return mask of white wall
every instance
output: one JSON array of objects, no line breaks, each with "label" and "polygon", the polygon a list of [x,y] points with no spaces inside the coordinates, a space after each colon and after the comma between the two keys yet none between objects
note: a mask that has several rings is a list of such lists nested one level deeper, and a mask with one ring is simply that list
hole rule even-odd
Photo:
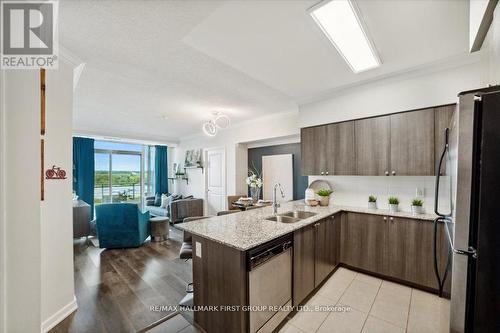
[{"label": "white wall", "polygon": [[67,172],[67,180],[45,180],[45,200],[41,204],[41,299],[42,331],[46,331],[77,308],[74,296],[73,256],[72,195],[72,119],[73,97],[73,68],[60,61],[59,70],[50,70],[46,72],[46,111],[45,160],[45,171],[54,165],[59,166]]},{"label": "white wall", "polygon": [[4,125],[5,133],[1,140],[5,150],[1,163],[3,172],[5,172],[5,182],[1,190],[4,195],[5,230],[2,253],[5,259],[5,269],[3,273],[5,280],[5,287],[1,296],[5,298],[5,314],[4,331],[10,333],[40,332],[41,318],[41,256],[40,183],[40,144],[39,87],[38,72],[30,70],[2,70],[0,74],[5,76],[3,88],[4,92],[2,110],[5,121]]},{"label": "white wall", "polygon": [[[309,176],[309,184],[315,180],[324,180],[328,182],[334,191],[331,198],[331,203],[337,205],[343,205],[363,207],[367,207],[368,195],[376,195],[379,209],[388,209],[388,196],[395,196],[399,198],[400,202],[399,208],[402,211],[410,212],[411,199],[417,198],[416,193],[417,188],[424,190],[424,196],[418,198],[424,200],[424,211],[431,214],[434,210],[434,201],[435,177],[431,176],[325,176]],[[449,206],[449,198],[447,190],[447,177],[442,177],[441,179],[439,207],[441,211],[446,211]]]},{"label": "white wall", "polygon": [[406,79],[396,78],[381,80],[340,92],[325,100],[300,106],[299,110],[300,116],[299,123],[301,127],[385,114],[440,105],[448,104],[457,102],[457,94],[462,91],[481,87],[480,75],[481,67],[478,61],[471,64],[428,74],[414,75]]},{"label": "white wall", "polygon": [[2,79],[1,109],[2,113],[1,149],[2,149],[0,164],[2,173],[1,191],[2,223],[2,288],[1,292],[3,312],[0,332],[40,332],[43,321],[65,318],[56,316],[61,314],[61,309],[68,310],[66,306],[74,301],[73,275],[71,172],[72,168],[71,141],[72,115],[72,69],[61,61],[59,70],[47,70],[47,90],[46,97],[47,115],[46,119],[47,129],[45,151],[46,169],[56,163],[68,172],[68,179],[61,181],[46,181],[45,202],[40,202],[40,92],[39,71],[31,70],[19,70],[1,71]]},{"label": "white wall", "polygon": [[[195,137],[181,139],[179,146],[175,148],[175,162],[183,164],[186,149],[191,149],[225,147],[226,151],[226,179],[227,195],[233,195],[247,193],[247,188],[244,180],[247,175],[247,150],[246,145],[241,143],[247,142],[280,137],[286,137],[299,134],[298,119],[298,114],[296,110],[290,112],[275,114],[238,124],[232,126],[228,129],[220,131],[215,137],[208,137],[202,134]],[[175,192],[185,195],[194,195],[195,197],[204,198],[204,174],[197,169],[188,170],[189,184],[188,186],[185,181],[176,181]]]},{"label": "white wall", "polygon": [[497,4],[494,14],[494,18],[484,42],[481,52],[483,66],[482,69],[482,82],[484,86],[489,85],[500,85],[500,4]]}]

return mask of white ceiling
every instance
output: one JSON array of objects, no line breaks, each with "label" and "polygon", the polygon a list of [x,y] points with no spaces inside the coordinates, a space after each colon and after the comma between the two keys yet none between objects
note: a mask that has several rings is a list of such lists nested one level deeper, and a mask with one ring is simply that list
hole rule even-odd
[{"label": "white ceiling", "polygon": [[[468,45],[468,2],[457,0],[440,1],[410,0],[358,0],[357,5],[382,61],[381,68],[358,74],[352,73],[335,49],[321,33],[307,13],[307,9],[319,1],[308,0],[226,1],[60,1],[60,42],[86,63],[75,94],[74,126],[76,130],[117,136],[172,140],[201,132],[201,123],[211,117],[211,111],[218,110],[227,113],[235,123],[272,113],[296,110],[298,103],[316,98],[337,89],[466,54]],[[168,115],[168,120],[161,119],[163,115]]]}]

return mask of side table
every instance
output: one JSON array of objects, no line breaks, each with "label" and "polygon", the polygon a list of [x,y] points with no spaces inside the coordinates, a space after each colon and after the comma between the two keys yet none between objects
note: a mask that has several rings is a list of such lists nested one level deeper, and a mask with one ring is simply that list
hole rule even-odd
[{"label": "side table", "polygon": [[150,218],[151,237],[152,241],[157,242],[166,241],[169,235],[169,221],[168,217],[164,217],[159,216]]}]

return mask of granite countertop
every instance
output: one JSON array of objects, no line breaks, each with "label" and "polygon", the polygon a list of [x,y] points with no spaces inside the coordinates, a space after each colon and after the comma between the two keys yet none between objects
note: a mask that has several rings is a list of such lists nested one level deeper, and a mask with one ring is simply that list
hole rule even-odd
[{"label": "granite countertop", "polygon": [[409,218],[432,221],[438,216],[431,214],[422,214],[414,217],[411,213],[405,212],[391,213],[387,210],[374,210],[360,207],[332,205],[327,207],[312,207],[306,206],[303,200],[299,200],[286,203],[282,203],[278,210],[278,214],[296,210],[302,210],[317,213],[316,215],[299,221],[295,223],[283,223],[266,220],[267,217],[272,216],[272,206],[220,216],[212,217],[201,220],[193,221],[185,223],[175,224],[179,229],[187,231],[195,235],[214,241],[218,242],[242,251],[248,250],[254,247],[301,228],[329,216],[342,211],[373,214],[377,215]]}]

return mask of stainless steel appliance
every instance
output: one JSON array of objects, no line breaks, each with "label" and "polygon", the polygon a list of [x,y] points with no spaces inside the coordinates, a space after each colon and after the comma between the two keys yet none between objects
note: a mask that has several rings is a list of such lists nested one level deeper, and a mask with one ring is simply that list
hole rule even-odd
[{"label": "stainless steel appliance", "polygon": [[[447,136],[448,140],[440,160],[446,160],[447,172],[447,179],[440,177],[437,171],[435,207],[439,217],[437,222],[445,222],[452,258],[452,274],[450,332],[500,332],[500,247],[500,86],[459,93],[459,107],[447,132],[442,134]],[[449,193],[450,203],[449,208],[442,212],[439,203],[440,193],[446,189]],[[445,274],[437,272],[440,287]]]},{"label": "stainless steel appliance", "polygon": [[291,310],[292,282],[292,239],[289,234],[276,240],[269,242],[249,251],[248,256],[249,305],[251,307],[249,312],[250,332],[272,332],[281,322]]}]

